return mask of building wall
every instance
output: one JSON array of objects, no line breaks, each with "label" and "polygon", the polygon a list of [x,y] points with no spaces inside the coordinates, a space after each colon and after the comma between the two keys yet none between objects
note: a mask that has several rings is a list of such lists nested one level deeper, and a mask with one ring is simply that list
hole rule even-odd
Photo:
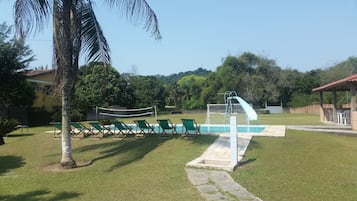
[{"label": "building wall", "polygon": [[54,76],[51,70],[50,72],[45,73],[31,76],[26,79],[31,83],[35,91],[36,97],[36,98],[32,106],[32,107],[43,108],[47,111],[53,111],[54,107],[56,106],[60,106],[60,102],[59,98],[57,98],[53,97],[53,91],[52,89],[54,77]]}]

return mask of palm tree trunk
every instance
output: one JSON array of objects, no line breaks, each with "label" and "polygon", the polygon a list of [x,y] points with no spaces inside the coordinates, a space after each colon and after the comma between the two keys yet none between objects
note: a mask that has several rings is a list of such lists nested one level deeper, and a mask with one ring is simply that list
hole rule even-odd
[{"label": "palm tree trunk", "polygon": [[60,52],[57,59],[57,65],[60,70],[62,74],[60,87],[61,85],[62,107],[62,156],[61,163],[62,167],[67,168],[76,168],[76,163],[72,157],[71,132],[70,118],[71,114],[71,100],[73,74],[72,73],[73,68],[72,57],[72,48],[71,29],[70,10],[72,5],[72,1],[64,1],[62,10],[59,15],[54,15],[60,18],[55,20],[63,24],[55,29],[61,33],[56,34],[57,38],[57,48],[62,48],[61,50],[57,50],[57,52]]},{"label": "palm tree trunk", "polygon": [[65,169],[75,168],[77,163],[73,160],[72,155],[71,134],[71,124],[70,126],[71,118],[70,120],[71,112],[71,86],[68,82],[68,78],[67,80],[68,75],[64,74],[65,75],[63,79],[62,98],[62,156],[61,163],[62,167],[67,168]]}]

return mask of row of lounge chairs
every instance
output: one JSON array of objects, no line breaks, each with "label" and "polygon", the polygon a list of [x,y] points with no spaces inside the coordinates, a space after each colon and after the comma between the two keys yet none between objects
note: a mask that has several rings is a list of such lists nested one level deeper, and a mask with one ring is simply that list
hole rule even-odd
[{"label": "row of lounge chairs", "polygon": [[[140,137],[151,134],[158,134],[161,136],[170,136],[173,134],[178,134],[176,124],[173,124],[170,119],[157,119],[159,131],[160,132],[156,133],[154,126],[145,120],[135,120],[134,122],[136,125],[136,131],[133,131],[133,127],[124,123],[123,121],[113,121],[111,125],[103,125],[98,122],[89,122],[90,127],[85,127],[82,123],[78,122],[71,122],[71,134],[73,139],[79,139],[84,137],[89,136],[93,139],[99,139],[107,135],[112,135],[114,139],[123,139],[129,135]],[[200,127],[194,119],[182,119],[182,135],[200,135]],[[54,139],[61,138],[61,134],[62,128],[61,123],[57,122],[53,122],[51,123],[54,127]]]}]

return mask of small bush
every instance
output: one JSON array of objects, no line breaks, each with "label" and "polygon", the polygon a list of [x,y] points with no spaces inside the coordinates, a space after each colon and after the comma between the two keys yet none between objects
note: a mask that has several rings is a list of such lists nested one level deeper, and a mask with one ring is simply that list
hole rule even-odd
[{"label": "small bush", "polygon": [[7,136],[5,135],[7,134],[15,130],[16,130],[16,126],[20,123],[16,120],[12,119],[5,119],[0,117],[0,145],[5,144],[3,137]]},{"label": "small bush", "polygon": [[270,114],[270,110],[264,109],[258,109],[255,111],[259,114]]},{"label": "small bush", "polygon": [[[84,120],[84,115],[78,110],[73,110],[71,114],[71,121],[80,121]],[[51,120],[54,122],[61,122],[62,120],[61,110],[59,109],[60,110],[56,110],[51,116]]]},{"label": "small bush", "polygon": [[111,119],[102,119],[98,121],[103,125],[109,125],[113,123],[113,120]]},{"label": "small bush", "polygon": [[84,118],[84,116],[81,112],[77,110],[73,110],[71,116],[71,121],[82,121]]}]

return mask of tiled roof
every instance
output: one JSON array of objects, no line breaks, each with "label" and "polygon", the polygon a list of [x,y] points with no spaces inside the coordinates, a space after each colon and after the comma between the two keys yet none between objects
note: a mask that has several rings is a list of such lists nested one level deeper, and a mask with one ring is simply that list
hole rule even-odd
[{"label": "tiled roof", "polygon": [[40,75],[50,73],[54,72],[53,71],[53,69],[49,70],[34,70],[26,72],[26,76],[29,77]]},{"label": "tiled roof", "polygon": [[340,91],[345,91],[349,90],[352,83],[357,83],[357,74],[355,74],[344,78],[327,84],[313,89],[314,92],[323,91],[329,91],[333,90]]}]

